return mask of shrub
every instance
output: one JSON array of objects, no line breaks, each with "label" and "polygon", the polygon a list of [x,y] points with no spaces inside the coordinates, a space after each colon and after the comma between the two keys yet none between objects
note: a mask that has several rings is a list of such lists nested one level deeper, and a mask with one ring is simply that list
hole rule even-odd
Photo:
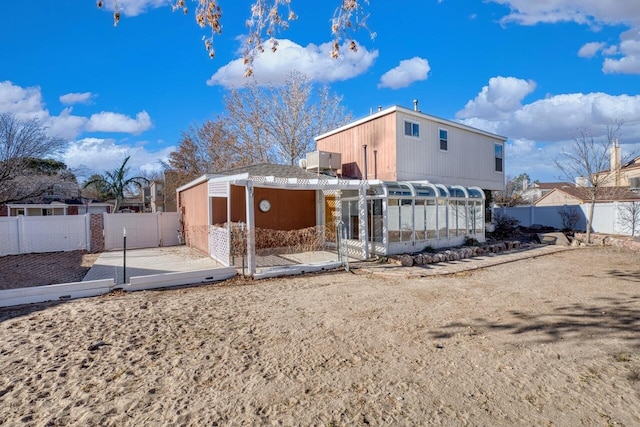
[{"label": "shrub", "polygon": [[516,233],[516,229],[520,223],[518,220],[503,213],[499,211],[496,211],[493,220],[495,227],[492,237],[499,240],[514,236]]}]

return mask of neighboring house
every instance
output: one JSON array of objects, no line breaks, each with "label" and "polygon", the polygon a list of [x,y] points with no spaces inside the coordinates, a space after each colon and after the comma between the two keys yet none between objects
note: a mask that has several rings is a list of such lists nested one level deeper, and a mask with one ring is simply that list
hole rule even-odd
[{"label": "neighboring house", "polygon": [[175,177],[175,172],[167,171],[164,174],[164,179],[151,181],[149,187],[149,206],[151,212],[176,212],[177,210],[175,195],[176,194]]},{"label": "neighboring house", "polygon": [[[534,203],[535,206],[550,206],[579,205],[591,202],[591,196],[588,190],[583,187],[565,187],[561,188],[555,188]],[[614,187],[601,187],[596,203],[623,202],[640,201],[640,193],[632,191],[627,187],[620,186]]]},{"label": "neighboring house", "polygon": [[47,203],[35,203],[7,204],[4,209],[0,209],[0,216],[16,216],[20,215],[29,216],[73,215],[80,215],[88,213],[110,213],[113,207],[112,204],[95,201],[84,201],[81,199],[67,199],[63,201],[54,201]]},{"label": "neighboring house", "polygon": [[[247,267],[252,275],[256,267],[256,242],[261,240],[257,232],[305,230],[315,226],[327,244],[336,244],[336,231],[340,231],[344,247],[351,256],[366,259],[372,254],[383,255],[421,251],[426,247],[446,247],[462,245],[468,237],[484,242],[484,194],[481,188],[418,182],[346,179],[308,171],[298,167],[287,165],[263,164],[231,170],[217,175],[205,175],[177,189],[179,210],[186,244],[207,254],[226,265],[230,265],[232,241],[230,222],[247,230]],[[287,246],[286,242],[274,241],[276,246]]]},{"label": "neighboring house", "polygon": [[432,116],[419,111],[415,100],[413,110],[397,106],[379,110],[369,116],[316,137],[317,149],[322,152],[341,153],[341,164],[337,173],[344,178],[392,181],[427,181],[448,185],[477,186],[486,191],[504,191],[505,181],[505,143],[507,138],[455,122]]},{"label": "neighboring house", "polygon": [[553,190],[557,188],[561,189],[566,188],[572,188],[576,186],[572,183],[564,182],[549,182],[543,183],[537,182],[527,186],[524,190],[518,191],[523,202],[522,204],[533,204],[539,199],[547,194]]},{"label": "neighboring house", "polygon": [[617,140],[612,143],[610,154],[610,169],[599,172],[597,176],[602,186],[606,186],[617,187],[615,186],[628,187],[634,190],[640,190],[640,157],[637,157],[623,164],[621,154],[621,148]]}]

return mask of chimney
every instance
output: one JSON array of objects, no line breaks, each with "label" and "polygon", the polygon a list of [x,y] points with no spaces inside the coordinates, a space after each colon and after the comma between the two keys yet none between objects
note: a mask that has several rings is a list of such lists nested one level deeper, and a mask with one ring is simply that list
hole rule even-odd
[{"label": "chimney", "polygon": [[382,106],[378,106],[377,108],[379,109],[376,111],[380,112],[382,110]]},{"label": "chimney", "polygon": [[612,143],[610,157],[610,171],[612,174],[611,178],[614,180],[614,186],[620,186],[621,164],[621,149],[619,143],[616,138]]},{"label": "chimney", "polygon": [[416,99],[413,100],[414,107],[414,111],[419,111],[418,108],[418,100]]}]

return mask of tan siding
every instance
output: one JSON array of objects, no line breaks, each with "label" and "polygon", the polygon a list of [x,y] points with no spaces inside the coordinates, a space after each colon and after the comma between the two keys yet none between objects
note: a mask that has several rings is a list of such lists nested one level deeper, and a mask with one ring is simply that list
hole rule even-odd
[{"label": "tan siding", "polygon": [[204,253],[209,253],[208,242],[208,231],[209,227],[208,208],[208,184],[206,181],[179,193],[179,202],[181,211],[184,230],[185,241],[187,245],[196,249]]},{"label": "tan siding", "polygon": [[364,171],[364,155],[362,145],[367,144],[367,169],[368,179],[374,179],[377,170],[377,179],[388,180],[392,181],[396,179],[396,122],[393,114],[388,114],[360,125],[317,140],[317,149],[321,151],[338,152],[342,154],[342,168],[339,172],[345,177],[362,178]]},{"label": "tan siding", "polygon": [[583,203],[580,200],[566,193],[559,191],[552,191],[542,198],[535,202],[535,206],[553,206],[574,205],[578,205]]}]

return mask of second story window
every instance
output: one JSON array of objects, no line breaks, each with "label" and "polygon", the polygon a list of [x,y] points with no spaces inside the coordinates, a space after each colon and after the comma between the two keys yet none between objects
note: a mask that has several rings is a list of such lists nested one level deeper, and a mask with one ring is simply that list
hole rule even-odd
[{"label": "second story window", "polygon": [[419,124],[415,122],[407,121],[405,119],[404,124],[404,133],[406,136],[419,137]]},{"label": "second story window", "polygon": [[495,157],[495,171],[498,172],[503,172],[503,145],[499,143],[495,143],[494,145]]},{"label": "second story window", "polygon": [[448,130],[444,129],[439,129],[439,146],[440,150],[447,151],[448,149]]}]

